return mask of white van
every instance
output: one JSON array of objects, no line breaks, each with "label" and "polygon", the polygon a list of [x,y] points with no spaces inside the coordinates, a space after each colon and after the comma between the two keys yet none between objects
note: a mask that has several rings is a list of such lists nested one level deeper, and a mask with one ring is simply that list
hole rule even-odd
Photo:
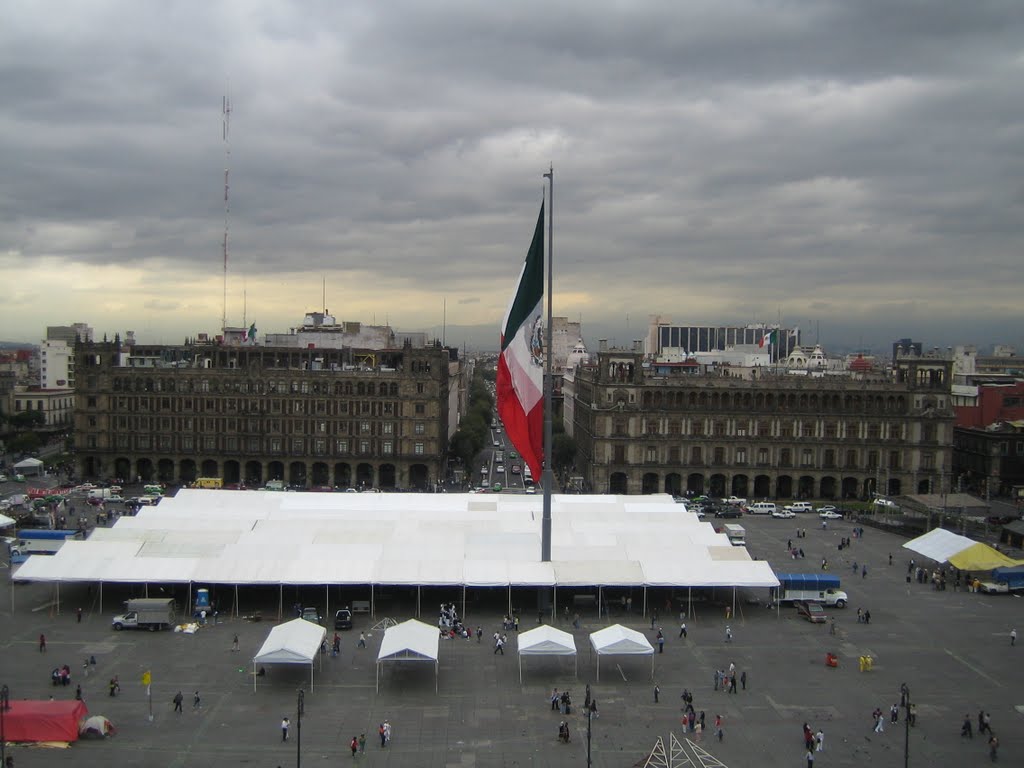
[{"label": "white van", "polygon": [[776,512],[776,503],[763,501],[761,502],[756,502],[748,506],[747,510],[748,514],[757,515],[770,515]]}]

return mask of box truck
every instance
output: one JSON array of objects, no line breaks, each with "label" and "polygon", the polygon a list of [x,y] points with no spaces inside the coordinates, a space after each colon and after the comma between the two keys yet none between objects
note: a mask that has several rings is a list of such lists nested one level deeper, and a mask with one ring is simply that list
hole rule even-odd
[{"label": "box truck", "polygon": [[777,594],[778,602],[792,602],[798,600],[803,600],[821,603],[839,608],[844,608],[848,602],[848,597],[846,592],[839,589],[840,581],[837,576],[813,574],[780,574],[775,574],[780,583]]},{"label": "box truck", "polygon": [[745,546],[745,530],[742,525],[734,524],[724,524],[721,531],[726,534],[730,542],[734,546]]},{"label": "box truck", "polygon": [[126,629],[148,629],[152,631],[172,627],[176,622],[176,614],[174,600],[170,598],[139,598],[126,601],[126,612],[113,617],[112,626],[114,630],[119,631]]}]

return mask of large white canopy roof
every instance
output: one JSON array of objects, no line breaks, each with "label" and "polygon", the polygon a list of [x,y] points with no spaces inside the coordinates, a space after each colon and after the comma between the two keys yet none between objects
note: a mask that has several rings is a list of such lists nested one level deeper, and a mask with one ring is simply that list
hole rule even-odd
[{"label": "large white canopy roof", "polygon": [[941,528],[936,528],[905,543],[903,547],[929,558],[940,563],[946,562],[949,558],[978,543],[971,539]]},{"label": "large white canopy roof", "polygon": [[121,517],[113,527],[96,529],[86,542],[69,541],[54,556],[32,556],[20,569],[18,578],[30,581],[85,581],[232,584],[372,584],[489,587],[528,586],[722,586],[771,587],[779,584],[767,562],[752,560],[744,548],[730,546],[728,540],[668,496],[555,495],[552,500],[552,562],[540,562],[542,499],[539,495],[293,493],[186,489],[133,517]]},{"label": "large white canopy roof", "polygon": [[635,630],[616,624],[594,632],[590,636],[590,643],[595,652],[600,655],[650,655],[654,653],[653,646],[643,634]]}]

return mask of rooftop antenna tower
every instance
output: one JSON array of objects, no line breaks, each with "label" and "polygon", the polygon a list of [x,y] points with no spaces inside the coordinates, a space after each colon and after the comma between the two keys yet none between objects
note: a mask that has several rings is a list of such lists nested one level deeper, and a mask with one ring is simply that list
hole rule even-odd
[{"label": "rooftop antenna tower", "polygon": [[226,315],[228,264],[229,225],[230,210],[229,195],[230,149],[229,132],[230,126],[231,104],[229,95],[224,95],[222,99],[222,134],[225,150],[224,191],[224,227],[222,248],[223,254],[223,284],[222,317],[221,327],[223,333],[226,328]]}]

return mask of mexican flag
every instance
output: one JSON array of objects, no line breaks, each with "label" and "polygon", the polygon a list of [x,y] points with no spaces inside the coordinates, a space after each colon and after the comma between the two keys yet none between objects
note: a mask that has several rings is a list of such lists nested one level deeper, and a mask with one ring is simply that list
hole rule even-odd
[{"label": "mexican flag", "polygon": [[544,208],[542,204],[531,244],[521,272],[517,289],[512,298],[502,323],[497,378],[497,407],[508,436],[535,478],[540,478],[543,455],[543,411],[544,337],[542,311],[544,292]]},{"label": "mexican flag", "polygon": [[759,347],[763,348],[767,346],[770,347],[776,344],[778,332],[776,329],[763,336],[759,343]]}]

